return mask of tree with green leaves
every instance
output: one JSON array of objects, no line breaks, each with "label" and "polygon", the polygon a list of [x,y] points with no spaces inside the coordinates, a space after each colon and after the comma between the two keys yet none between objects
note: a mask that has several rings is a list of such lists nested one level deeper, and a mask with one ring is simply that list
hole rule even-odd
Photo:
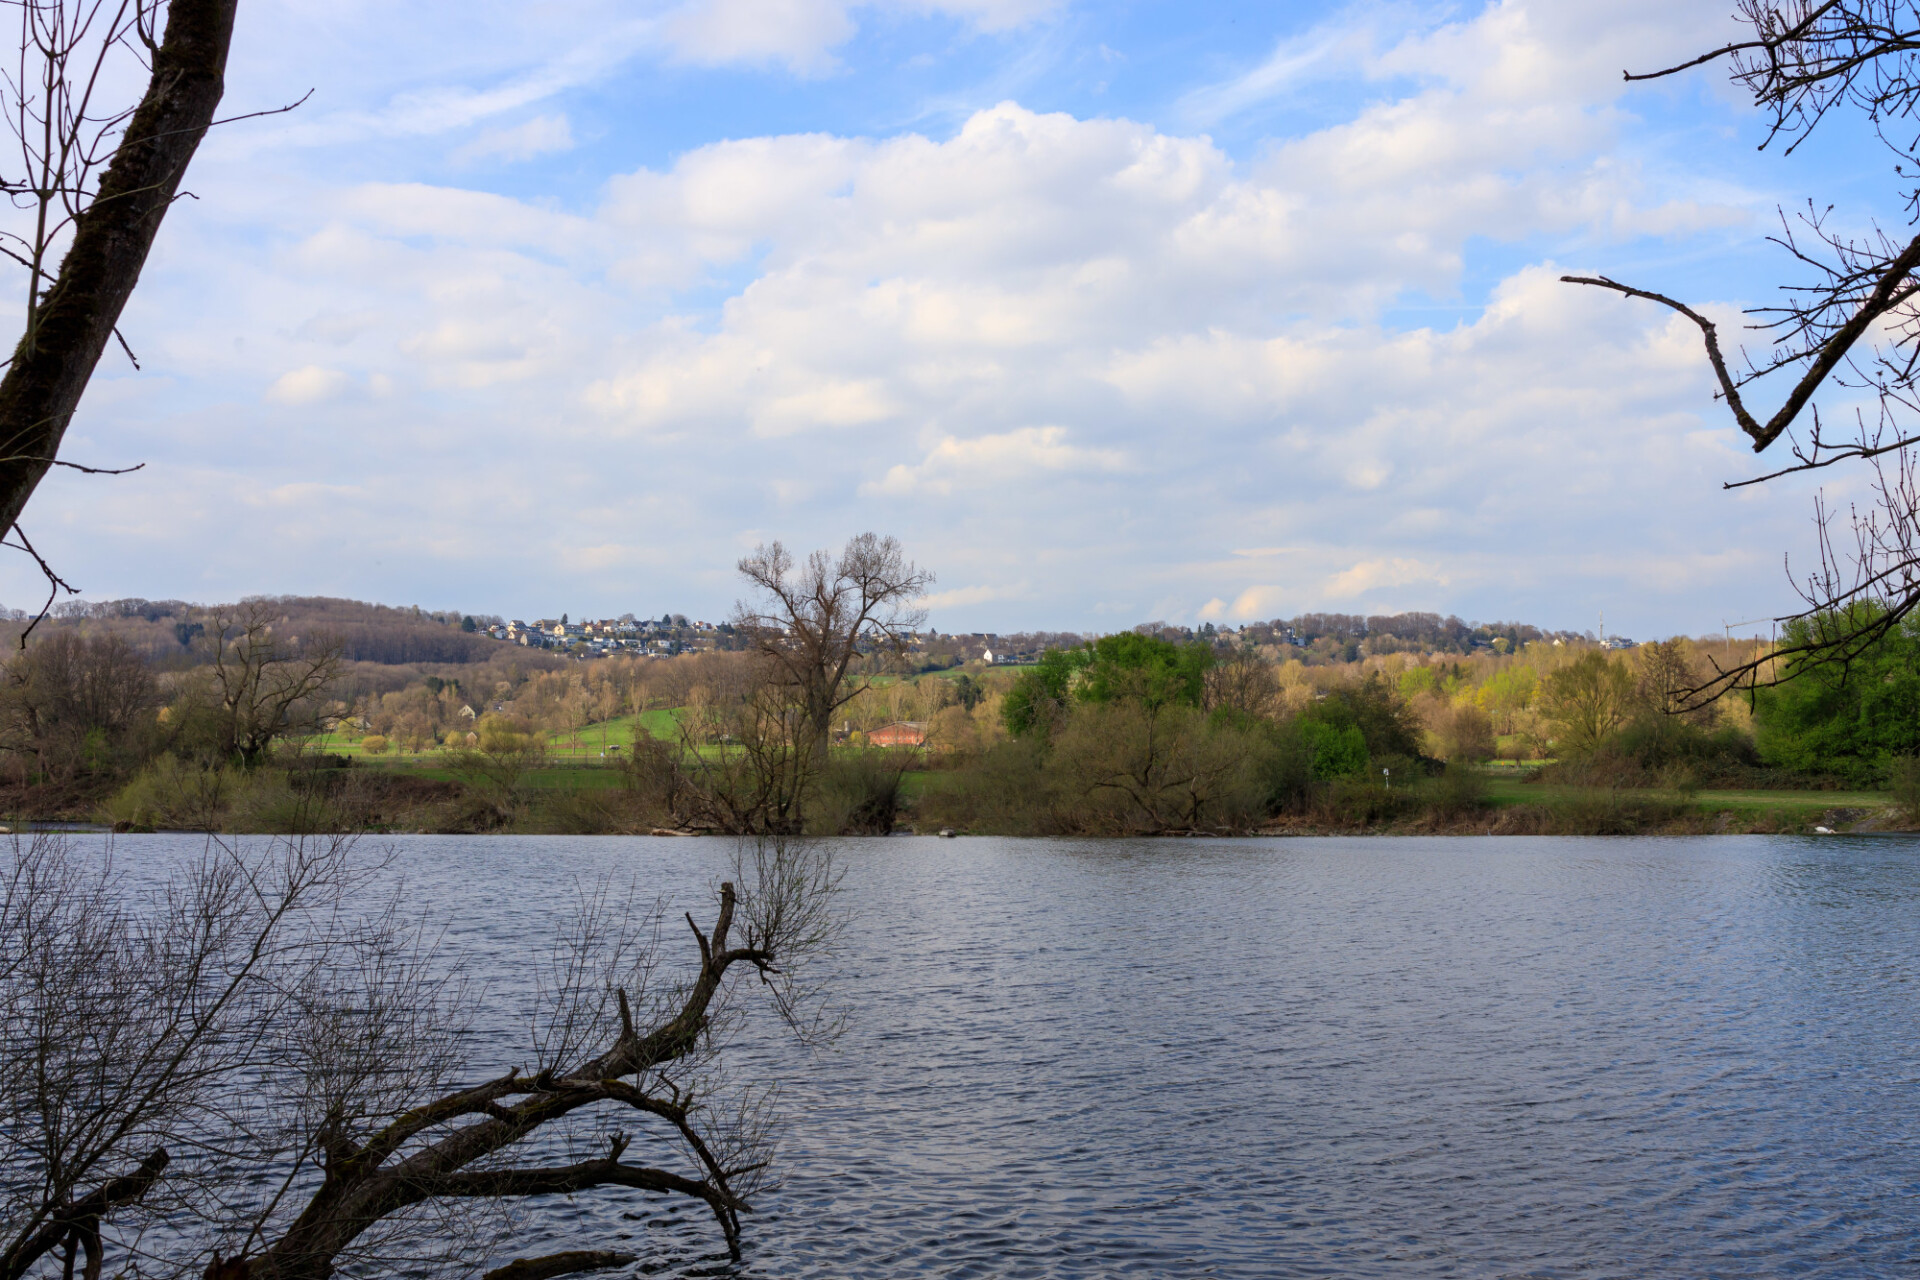
[{"label": "tree with green leaves", "polygon": [[1541,708],[1547,718],[1557,726],[1556,746],[1561,755],[1588,755],[1629,719],[1635,707],[1634,675],[1623,664],[1598,650],[1587,652],[1573,662],[1548,675],[1542,683]]},{"label": "tree with green leaves", "polygon": [[1200,708],[1206,696],[1206,675],[1216,662],[1211,647],[1199,642],[1179,644],[1154,636],[1128,632],[1103,637],[1073,650],[1048,650],[1035,668],[1021,673],[1002,705],[1003,722],[1014,736],[1051,732],[1073,702],[1103,704],[1134,701],[1152,710],[1175,705]]},{"label": "tree with green leaves", "polygon": [[[1756,690],[1753,705],[1757,744],[1765,762],[1811,774],[1839,774],[1857,783],[1874,783],[1884,777],[1893,758],[1920,754],[1920,623],[1910,618],[1885,633],[1845,666],[1833,665],[1808,668],[1773,687]],[[1794,621],[1783,638],[1787,646],[1805,642],[1794,628],[1818,624]],[[1865,627],[1870,619],[1828,619],[1827,627]]]}]

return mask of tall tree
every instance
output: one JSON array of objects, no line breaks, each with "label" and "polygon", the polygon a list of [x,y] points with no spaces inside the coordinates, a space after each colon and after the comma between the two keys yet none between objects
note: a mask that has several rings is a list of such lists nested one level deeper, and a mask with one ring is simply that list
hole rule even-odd
[{"label": "tall tree", "polygon": [[753,589],[753,598],[737,605],[735,626],[748,634],[794,690],[808,732],[823,756],[835,713],[865,686],[865,680],[848,678],[862,654],[900,654],[927,614],[915,603],[935,581],[935,575],[909,561],[897,540],[868,532],[851,538],[838,557],[820,549],[798,564],[780,542],[760,546],[737,566]]},{"label": "tall tree", "polygon": [[[1833,538],[1834,513],[1818,502],[1819,562],[1794,583],[1805,605],[1776,654],[1720,670],[1691,690],[1682,705],[1697,705],[1736,685],[1775,684],[1816,665],[1848,666],[1864,657],[1920,605],[1920,475],[1913,450],[1920,431],[1920,235],[1847,231],[1811,199],[1801,215],[1785,218],[1772,241],[1786,253],[1793,273],[1780,287],[1780,302],[1749,311],[1772,350],[1728,358],[1714,323],[1682,300],[1602,276],[1563,276],[1563,280],[1669,306],[1699,328],[1721,399],[1757,454],[1783,445],[1790,459],[1771,471],[1727,486],[1740,487],[1843,463],[1865,464],[1873,475],[1874,501],[1851,515],[1851,538]],[[1721,63],[1770,120],[1766,142],[1792,155],[1833,115],[1862,116],[1895,155],[1899,200],[1910,213],[1920,210],[1920,4],[1913,0],[1739,0],[1737,12],[1749,36],[1665,69],[1625,76],[1629,80],[1660,79],[1703,64]],[[1747,400],[1759,381],[1781,373],[1791,380],[1773,413],[1752,409]],[[1869,403],[1866,411],[1843,408],[1838,429],[1821,415],[1821,398]]]},{"label": "tall tree", "polygon": [[[40,481],[58,459],[65,432],[138,280],[163,218],[221,99],[237,0],[12,0],[20,19],[19,61],[0,82],[0,107],[19,147],[16,171],[0,165],[0,190],[30,215],[30,231],[0,235],[0,250],[26,270],[24,327],[0,383],[0,531],[18,534],[18,517]],[[133,105],[111,102],[111,87],[131,58],[148,70],[145,92]],[[18,546],[33,553],[21,534]]]}]

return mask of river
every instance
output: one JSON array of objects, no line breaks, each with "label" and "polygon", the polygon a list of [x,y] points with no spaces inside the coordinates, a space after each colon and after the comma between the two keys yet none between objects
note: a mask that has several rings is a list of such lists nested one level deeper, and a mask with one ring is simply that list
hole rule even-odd
[{"label": "river", "polygon": [[[885,839],[843,843],[849,933],[831,984],[850,1021],[834,1050],[808,1055],[764,1028],[752,1031],[744,1061],[786,1081],[783,1183],[746,1222],[746,1260],[729,1266],[705,1211],[614,1192],[551,1205],[515,1252],[624,1247],[644,1260],[628,1274],[783,1277],[1070,1276],[1859,1276],[1896,1274],[1920,1262],[1920,842],[1892,837],[1658,839],[1366,839],[1095,841]],[[627,876],[694,909],[728,852],[722,840],[405,837],[392,840],[401,867],[471,969],[511,988],[526,951],[570,908],[574,881]],[[128,837],[122,860],[181,839]],[[692,938],[668,931],[668,956]]]}]

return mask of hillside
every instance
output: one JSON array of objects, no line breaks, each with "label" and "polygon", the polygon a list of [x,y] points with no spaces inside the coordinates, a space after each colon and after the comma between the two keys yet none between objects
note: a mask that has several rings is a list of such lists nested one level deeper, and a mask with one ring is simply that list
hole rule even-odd
[{"label": "hillside", "polygon": [[[327,636],[340,641],[347,661],[391,666],[466,665],[484,662],[499,655],[504,645],[479,633],[461,630],[463,615],[455,611],[430,612],[416,607],[395,607],[327,597],[255,597],[247,603],[265,602],[276,609],[275,625],[295,637]],[[85,635],[117,635],[154,665],[175,670],[205,661],[204,647],[195,643],[214,618],[235,613],[236,605],[201,605],[174,600],[158,601],[135,598],[94,603],[77,602],[58,604],[35,633],[69,630]],[[0,627],[0,636],[13,645],[30,616],[13,609]]]}]

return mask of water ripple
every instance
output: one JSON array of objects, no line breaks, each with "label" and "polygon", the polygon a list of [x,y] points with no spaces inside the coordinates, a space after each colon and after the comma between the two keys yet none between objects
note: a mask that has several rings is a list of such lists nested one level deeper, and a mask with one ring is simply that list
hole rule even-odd
[{"label": "water ripple", "polygon": [[[856,924],[833,981],[853,1020],[837,1050],[809,1058],[770,1033],[745,1045],[745,1060],[788,1081],[792,1121],[781,1156],[786,1182],[748,1223],[747,1260],[728,1264],[705,1217],[689,1206],[594,1194],[542,1213],[521,1251],[620,1245],[644,1256],[632,1275],[795,1277],[1439,1277],[1856,1276],[1900,1274],[1920,1261],[1920,1016],[1913,986],[1920,952],[1920,843],[1889,839],[1758,838],[1681,840],[875,841],[849,843],[848,903]],[[481,964],[545,932],[570,903],[561,886],[611,870],[690,898],[720,869],[719,841],[427,838],[398,840],[401,862]]]}]

